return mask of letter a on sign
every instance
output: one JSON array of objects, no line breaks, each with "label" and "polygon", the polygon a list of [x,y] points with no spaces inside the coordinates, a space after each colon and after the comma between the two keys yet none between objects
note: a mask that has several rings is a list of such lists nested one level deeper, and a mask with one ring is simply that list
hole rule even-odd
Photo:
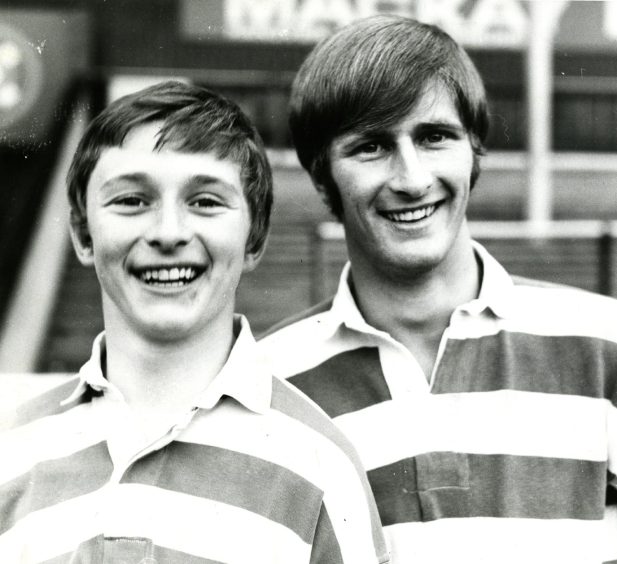
[{"label": "letter a on sign", "polygon": [[275,38],[279,35],[285,35],[293,25],[293,16],[296,9],[296,4],[294,0],[225,0],[224,9],[225,35],[246,39],[250,38],[259,39],[268,39]]},{"label": "letter a on sign", "polygon": [[359,16],[353,0],[303,0],[298,15],[298,28],[303,37],[314,39],[318,39],[337,29],[350,23]]},{"label": "letter a on sign", "polygon": [[519,0],[479,0],[474,8],[469,21],[469,29],[468,44],[475,43],[488,46],[521,46],[526,39],[528,24],[528,18]]}]

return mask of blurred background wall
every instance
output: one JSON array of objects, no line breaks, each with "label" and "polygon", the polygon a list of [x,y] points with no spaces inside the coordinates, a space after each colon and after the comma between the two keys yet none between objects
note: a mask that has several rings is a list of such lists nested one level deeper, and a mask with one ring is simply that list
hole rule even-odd
[{"label": "blurred background wall", "polygon": [[[514,272],[617,295],[615,268],[617,204],[617,6],[616,1],[494,0],[4,0],[0,1],[0,221],[0,372],[71,372],[87,359],[92,338],[102,327],[98,289],[93,272],[78,265],[68,245],[63,181],[74,146],[87,120],[113,97],[167,77],[177,77],[216,89],[237,101],[254,120],[269,148],[275,174],[275,206],[270,244],[260,268],[243,281],[238,296],[238,309],[247,314],[257,332],[332,293],[345,253],[344,240],[297,163],[286,127],[286,105],[293,75],[316,40],[358,17],[379,13],[399,13],[440,25],[465,45],[487,83],[492,123],[481,177],[473,195],[469,213],[475,235]],[[551,39],[539,44],[539,35]],[[538,126],[547,121],[546,133]]]}]

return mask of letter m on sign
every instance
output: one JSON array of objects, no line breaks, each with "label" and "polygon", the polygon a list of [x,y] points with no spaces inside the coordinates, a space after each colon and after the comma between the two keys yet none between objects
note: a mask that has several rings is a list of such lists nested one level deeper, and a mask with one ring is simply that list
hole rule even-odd
[{"label": "letter m on sign", "polygon": [[296,10],[296,0],[224,0],[224,34],[235,39],[278,39],[287,34],[293,27],[293,15]]}]

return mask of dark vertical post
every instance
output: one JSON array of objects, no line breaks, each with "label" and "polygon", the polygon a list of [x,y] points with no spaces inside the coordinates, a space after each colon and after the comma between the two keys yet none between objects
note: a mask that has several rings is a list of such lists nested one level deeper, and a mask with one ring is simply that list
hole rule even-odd
[{"label": "dark vertical post", "polygon": [[598,292],[609,296],[613,295],[613,282],[612,278],[613,268],[613,238],[611,232],[610,225],[607,221],[598,240]]},{"label": "dark vertical post", "polygon": [[311,274],[310,295],[311,305],[317,304],[324,299],[325,289],[325,272],[326,268],[324,252],[324,242],[320,227],[319,223],[313,230],[311,234]]}]

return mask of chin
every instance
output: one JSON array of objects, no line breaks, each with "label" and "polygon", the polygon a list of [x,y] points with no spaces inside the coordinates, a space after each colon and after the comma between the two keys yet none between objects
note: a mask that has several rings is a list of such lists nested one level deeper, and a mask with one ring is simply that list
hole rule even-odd
[{"label": "chin", "polygon": [[403,262],[399,262],[386,266],[385,273],[389,278],[394,279],[401,280],[407,283],[411,280],[420,278],[434,271],[440,262],[426,258],[416,260]]},{"label": "chin", "polygon": [[150,340],[161,343],[172,343],[186,339],[191,335],[193,326],[185,322],[180,321],[176,319],[172,320],[167,320],[159,319],[154,322],[143,324],[140,332]]},{"label": "chin", "polygon": [[445,253],[440,252],[440,249],[423,249],[421,250],[411,250],[399,253],[398,256],[393,256],[385,262],[383,271],[391,275],[414,276],[421,275],[435,270],[444,260]]}]

